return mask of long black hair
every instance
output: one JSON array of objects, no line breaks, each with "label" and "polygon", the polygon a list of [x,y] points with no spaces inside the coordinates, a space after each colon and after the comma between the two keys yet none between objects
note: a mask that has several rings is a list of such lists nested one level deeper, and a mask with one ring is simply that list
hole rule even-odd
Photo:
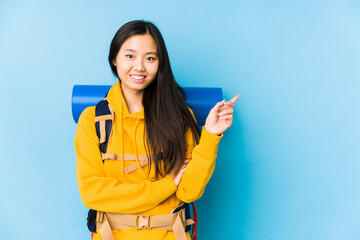
[{"label": "long black hair", "polygon": [[[116,33],[111,43],[108,60],[114,75],[118,77],[117,69],[114,63],[117,55],[123,43],[131,36],[138,35],[150,34],[156,42],[159,56],[159,66],[157,75],[150,85],[144,90],[142,102],[144,107],[146,140],[146,150],[151,162],[155,162],[156,177],[169,173],[172,171],[178,172],[183,164],[186,154],[186,143],[185,134],[190,128],[192,135],[194,144],[199,143],[200,134],[200,130],[190,111],[185,103],[186,96],[184,91],[175,81],[171,68],[168,54],[163,37],[157,27],[152,23],[147,21],[135,20],[124,24]],[[164,161],[164,170],[161,166],[162,158]]]}]

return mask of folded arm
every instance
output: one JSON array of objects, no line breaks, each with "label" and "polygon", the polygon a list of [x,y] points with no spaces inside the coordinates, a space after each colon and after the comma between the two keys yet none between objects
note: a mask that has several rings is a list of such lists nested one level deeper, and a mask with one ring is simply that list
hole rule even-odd
[{"label": "folded arm", "polygon": [[145,180],[139,183],[124,183],[115,178],[105,176],[104,165],[101,158],[101,154],[99,148],[99,140],[96,134],[95,125],[95,108],[91,107],[84,110],[79,120],[75,138],[76,162],[76,168],[77,178],[80,195],[86,207],[96,210],[108,212],[123,213],[136,213],[148,210],[156,206],[173,194],[176,190],[176,186],[171,178],[168,174],[163,178],[157,181]]}]

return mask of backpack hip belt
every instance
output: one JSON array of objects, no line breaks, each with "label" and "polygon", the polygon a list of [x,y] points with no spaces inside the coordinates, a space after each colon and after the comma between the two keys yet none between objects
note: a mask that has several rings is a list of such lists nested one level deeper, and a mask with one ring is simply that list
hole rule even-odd
[{"label": "backpack hip belt", "polygon": [[135,228],[139,230],[148,229],[161,229],[171,231],[173,231],[175,236],[176,240],[187,240],[185,230],[186,226],[196,223],[191,219],[186,219],[184,209],[182,209],[178,212],[164,215],[151,216],[124,214],[104,212],[98,212],[96,219],[96,225],[103,240],[114,240],[112,230],[120,230],[124,229]]}]

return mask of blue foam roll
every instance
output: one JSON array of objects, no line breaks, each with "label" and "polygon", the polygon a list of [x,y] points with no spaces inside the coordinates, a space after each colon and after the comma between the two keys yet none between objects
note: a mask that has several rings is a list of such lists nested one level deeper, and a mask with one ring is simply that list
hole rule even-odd
[{"label": "blue foam roll", "polygon": [[[221,88],[210,88],[188,87],[183,87],[186,94],[186,103],[193,111],[195,115],[198,125],[201,126],[205,124],[206,117],[211,109],[215,104],[223,99],[222,90]],[[76,85],[73,87],[72,98],[72,112],[74,120],[77,123],[80,115],[84,109],[90,106],[95,106],[98,102],[102,100],[111,87],[107,85]]]}]

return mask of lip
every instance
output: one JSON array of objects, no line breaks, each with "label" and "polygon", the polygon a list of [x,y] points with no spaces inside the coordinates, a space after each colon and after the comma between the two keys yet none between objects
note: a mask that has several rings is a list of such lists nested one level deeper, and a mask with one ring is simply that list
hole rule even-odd
[{"label": "lip", "polygon": [[[146,78],[147,77],[145,75],[135,74],[131,74],[130,76],[131,80],[132,80],[136,83],[140,84],[144,82],[145,82]],[[145,76],[145,78],[141,79],[137,79],[132,77],[133,76]]]}]

